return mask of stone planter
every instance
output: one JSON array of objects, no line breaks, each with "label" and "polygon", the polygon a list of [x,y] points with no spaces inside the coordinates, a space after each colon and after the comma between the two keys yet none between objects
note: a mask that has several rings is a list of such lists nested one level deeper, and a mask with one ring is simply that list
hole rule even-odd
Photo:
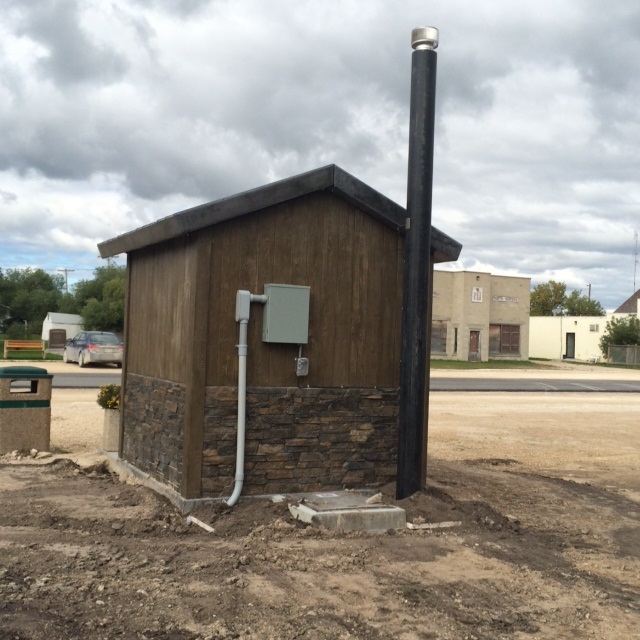
[{"label": "stone planter", "polygon": [[120,410],[104,409],[103,441],[102,447],[106,451],[119,451],[120,427]]}]

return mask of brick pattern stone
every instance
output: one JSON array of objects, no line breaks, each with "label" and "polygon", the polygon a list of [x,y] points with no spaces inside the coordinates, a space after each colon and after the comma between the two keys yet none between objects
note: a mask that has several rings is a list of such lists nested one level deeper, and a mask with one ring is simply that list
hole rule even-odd
[{"label": "brick pattern stone", "polygon": [[127,374],[125,405],[125,427],[123,441],[123,459],[160,481],[169,485],[176,490],[180,490],[183,454],[183,430],[184,420],[185,386],[181,384],[134,374]]},{"label": "brick pattern stone", "polygon": [[[285,492],[312,491],[380,485],[395,480],[397,460],[398,389],[274,388],[250,388],[247,392],[247,419],[244,494],[251,495]],[[232,489],[235,474],[237,387],[208,387],[206,391],[204,452],[203,457],[203,497],[214,497],[227,494]]]}]

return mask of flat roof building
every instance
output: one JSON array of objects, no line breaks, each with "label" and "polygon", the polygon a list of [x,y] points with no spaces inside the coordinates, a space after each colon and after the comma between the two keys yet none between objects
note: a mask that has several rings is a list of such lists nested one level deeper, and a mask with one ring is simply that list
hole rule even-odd
[{"label": "flat roof building", "polygon": [[530,277],[495,276],[489,273],[468,271],[445,271],[435,270],[434,275],[431,348],[432,358],[478,361],[487,361],[491,359],[506,359],[527,360],[529,355]]}]

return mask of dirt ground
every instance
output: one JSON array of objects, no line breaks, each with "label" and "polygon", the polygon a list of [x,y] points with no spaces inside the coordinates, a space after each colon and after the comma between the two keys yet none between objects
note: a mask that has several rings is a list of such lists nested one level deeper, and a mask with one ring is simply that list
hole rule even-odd
[{"label": "dirt ground", "polygon": [[[232,509],[219,505],[200,508],[194,515],[215,528],[213,534],[191,524],[170,503],[147,488],[119,479],[94,452],[100,445],[102,418],[93,391],[54,390],[52,409],[52,450],[72,454],[61,459],[0,457],[0,640],[146,638],[150,640],[245,639],[519,639],[640,638],[640,398],[637,394],[475,393],[435,393],[431,395],[428,490],[399,502],[411,523],[460,522],[451,528],[390,532],[386,534],[334,533],[292,521],[286,505],[245,499]],[[393,487],[382,488],[392,504]]]}]

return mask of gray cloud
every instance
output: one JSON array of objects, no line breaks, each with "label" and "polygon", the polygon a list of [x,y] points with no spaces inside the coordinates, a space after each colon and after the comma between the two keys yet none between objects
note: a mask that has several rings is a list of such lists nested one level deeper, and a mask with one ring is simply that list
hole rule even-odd
[{"label": "gray cloud", "polygon": [[[83,211],[96,212],[78,247],[90,244],[178,210],[334,161],[402,204],[405,198],[410,62],[409,31],[424,22],[424,2],[409,0],[399,6],[382,0],[349,0],[339,3],[305,0],[112,1],[0,0],[6,20],[0,27],[0,220],[18,205],[26,221],[47,209],[65,252]],[[492,0],[472,8],[460,0],[432,3],[428,17],[440,29],[434,205],[434,223],[465,244],[460,265],[530,275],[535,279],[566,278],[574,287],[589,282],[607,306],[616,306],[631,293],[633,228],[637,226],[640,128],[636,114],[640,88],[640,11],[631,3],[567,0],[516,5],[506,0]],[[28,236],[26,223],[11,225],[16,248]],[[45,245],[38,234],[30,235],[29,252]]]},{"label": "gray cloud", "polygon": [[105,46],[96,45],[95,40],[81,25],[80,4],[75,0],[36,0],[28,3],[15,3],[13,7],[20,7],[18,34],[29,38],[43,47],[44,53],[37,63],[43,78],[63,86],[70,84],[86,82],[93,84],[117,81],[127,70],[126,61],[119,54]]}]

